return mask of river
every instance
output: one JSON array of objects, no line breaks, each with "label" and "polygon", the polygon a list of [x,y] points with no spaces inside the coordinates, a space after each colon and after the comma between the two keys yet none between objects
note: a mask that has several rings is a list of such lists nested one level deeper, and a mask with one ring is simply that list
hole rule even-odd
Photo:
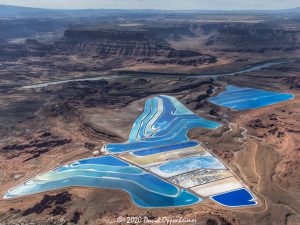
[{"label": "river", "polygon": [[[290,61],[291,60],[283,59],[285,60],[267,61],[255,64],[248,66],[247,67],[237,71],[225,73],[211,74],[188,75],[185,77],[194,78],[204,78],[208,77],[215,78],[221,76],[231,76],[245,73],[255,71],[257,71],[277,65],[283,64]],[[30,85],[22,86],[21,89],[34,89],[39,88],[46,87],[50,85],[62,84],[72,82],[93,81],[101,80],[105,80],[124,77],[136,77],[145,76],[143,75],[110,75],[112,76],[108,76],[92,77],[88,78],[70,79],[58,81],[51,81],[43,83],[39,83]],[[160,76],[177,77],[180,75],[153,75],[154,76]],[[146,75],[148,76],[146,77],[153,76],[151,75]]]}]

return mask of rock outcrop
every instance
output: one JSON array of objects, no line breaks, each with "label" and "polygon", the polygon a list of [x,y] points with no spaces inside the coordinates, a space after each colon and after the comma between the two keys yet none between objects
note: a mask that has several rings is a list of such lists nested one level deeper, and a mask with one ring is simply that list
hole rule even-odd
[{"label": "rock outcrop", "polygon": [[205,63],[212,63],[216,62],[216,57],[208,55],[204,55],[198,52],[189,50],[177,50],[171,47],[165,39],[169,35],[175,32],[174,35],[178,34],[178,28],[169,31],[169,33],[165,31],[160,33],[161,29],[139,30],[104,29],[94,30],[79,29],[67,30],[65,31],[64,38],[56,44],[57,51],[69,54],[78,54],[82,56],[90,56],[96,58],[119,57],[127,59],[138,59],[139,61],[160,64],[169,64],[190,65],[194,66]]},{"label": "rock outcrop", "polygon": [[300,39],[300,29],[293,28],[293,29],[282,27],[277,27],[272,24],[272,25],[260,23],[251,24],[227,23],[221,23],[217,24],[207,24],[199,26],[194,27],[194,31],[196,35],[206,35],[209,37],[206,42],[207,46],[219,48],[224,51],[231,52],[229,51],[262,53],[266,51],[290,51],[299,49]]},{"label": "rock outcrop", "polygon": [[53,148],[63,145],[64,145],[71,142],[71,139],[60,138],[52,135],[50,132],[45,132],[35,139],[30,141],[26,141],[25,143],[20,143],[10,144],[5,146],[0,149],[0,154],[4,154],[7,159],[12,159],[20,156],[21,155],[25,155],[26,157],[27,158],[23,161],[27,161],[31,159],[39,157],[40,155],[49,151]]},{"label": "rock outcrop", "polygon": [[59,193],[55,195],[45,195],[42,200],[31,208],[29,208],[23,212],[23,216],[27,216],[34,213],[37,214],[41,214],[45,210],[49,208],[52,208],[52,206],[56,206],[50,214],[53,215],[61,215],[65,213],[66,213],[66,211],[61,205],[71,201],[71,194],[66,191],[65,192]]},{"label": "rock outcrop", "polygon": [[48,44],[42,44],[37,41],[34,39],[28,39],[23,43],[25,44],[14,44],[2,43],[1,45],[1,39],[0,42],[0,60],[15,60],[22,57],[27,57],[31,56],[36,57],[43,57],[48,55],[53,54],[53,46]]}]

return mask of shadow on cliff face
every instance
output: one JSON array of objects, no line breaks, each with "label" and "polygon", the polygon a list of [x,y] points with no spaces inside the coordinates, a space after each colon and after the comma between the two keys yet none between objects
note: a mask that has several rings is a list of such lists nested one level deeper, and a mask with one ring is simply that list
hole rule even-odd
[{"label": "shadow on cliff face", "polygon": [[49,213],[52,215],[56,214],[57,215],[61,215],[66,213],[66,209],[61,206],[66,203],[71,201],[71,194],[66,191],[61,193],[54,195],[44,195],[43,199],[38,203],[31,208],[28,209],[23,212],[23,216],[27,216],[31,214],[41,214],[44,210],[49,208],[53,208],[53,211]]}]

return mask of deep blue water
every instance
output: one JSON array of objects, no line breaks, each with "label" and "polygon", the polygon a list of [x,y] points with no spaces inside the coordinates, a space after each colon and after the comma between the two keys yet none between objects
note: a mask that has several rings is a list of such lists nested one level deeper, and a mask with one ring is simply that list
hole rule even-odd
[{"label": "deep blue water", "polygon": [[157,147],[149,149],[144,150],[134,151],[133,154],[137,156],[145,156],[159,153],[176,150],[184,148],[193,147],[199,145],[197,142],[193,141],[188,141],[190,142],[186,142],[169,146]]},{"label": "deep blue water", "polygon": [[77,162],[74,162],[73,165],[80,164],[96,164],[112,166],[129,166],[129,164],[112,156],[105,156],[101,157],[93,158],[83,159]]},{"label": "deep blue water", "polygon": [[226,90],[217,96],[213,97],[208,100],[213,103],[218,105],[236,110],[244,110],[264,107],[273,104],[292,99],[294,98],[294,95],[292,94],[281,93],[262,90],[251,88],[241,88],[234,86],[226,86]]},{"label": "deep blue water", "polygon": [[254,198],[251,194],[247,189],[242,188],[237,190],[221,194],[213,196],[210,198],[212,199],[220,204],[225,205],[223,206],[234,207],[247,206],[256,205],[257,203]]}]

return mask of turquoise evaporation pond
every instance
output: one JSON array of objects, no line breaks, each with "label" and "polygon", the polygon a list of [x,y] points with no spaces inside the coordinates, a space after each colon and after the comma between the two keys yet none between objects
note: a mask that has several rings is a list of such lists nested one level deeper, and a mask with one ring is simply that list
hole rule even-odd
[{"label": "turquoise evaporation pond", "polygon": [[160,166],[159,169],[164,172],[169,173],[179,172],[179,171],[183,173],[197,169],[226,169],[226,167],[216,158],[212,156],[196,156],[198,157],[193,157],[176,160],[166,163]]},{"label": "turquoise evaporation pond", "polygon": [[117,189],[123,190],[129,193],[134,203],[142,207],[150,208],[155,207],[163,207],[184,206],[194,204],[201,201],[202,199],[187,191],[178,189],[177,187],[155,176],[112,156],[105,156],[103,157],[93,158],[80,160],[58,168],[37,176],[10,190],[5,194],[4,198],[9,199],[58,189],[62,188],[75,186]]},{"label": "turquoise evaporation pond", "polygon": [[273,92],[251,88],[242,88],[230,85],[226,87],[226,90],[217,96],[210,98],[209,100],[211,103],[236,110],[244,110],[258,108],[285,101],[293,99],[295,97],[293,94]]},{"label": "turquoise evaporation pond", "polygon": [[[149,208],[162,207],[185,206],[194,204],[202,201],[202,199],[184,189],[180,189],[156,176],[113,156],[105,156],[101,157],[93,158],[79,160],[37,176],[11,189],[5,194],[4,198],[14,198],[72,186],[119,189],[129,193],[134,203],[142,207]],[[137,118],[130,133],[128,142],[120,144],[110,144],[105,146],[105,149],[113,153],[118,153],[130,151],[135,155],[139,157],[195,146],[200,144],[198,142],[189,140],[187,133],[190,129],[198,127],[210,129],[215,129],[222,125],[216,122],[204,119],[194,114],[176,99],[169,96],[161,95],[146,101],[144,112]],[[200,168],[225,169],[225,166],[216,158],[211,155],[203,155],[203,156],[180,159],[171,161],[160,166],[160,170],[167,173],[185,172]],[[255,201],[251,193],[246,189],[221,194],[211,197],[214,201],[227,206],[240,206],[253,205]],[[231,91],[236,88],[232,86],[228,88]]]},{"label": "turquoise evaporation pond", "polygon": [[105,146],[106,150],[112,153],[118,153],[151,148],[162,146],[174,145],[176,143],[181,143],[188,142],[187,132],[191,129],[201,127],[199,128],[215,129],[221,126],[221,124],[213,121],[202,118],[196,115],[187,108],[174,97],[163,95],[161,95],[147,100],[145,104],[144,112],[138,117],[134,123],[127,143],[109,144]]},{"label": "turquoise evaporation pond", "polygon": [[199,143],[195,141],[188,141],[190,142],[186,142],[173,145],[158,147],[156,147],[148,149],[135,151],[134,150],[133,155],[138,156],[144,156],[161,153],[164,152],[172,151],[181,149],[186,148],[194,147],[199,145]]},{"label": "turquoise evaporation pond", "polygon": [[[145,107],[143,113],[138,117],[134,123],[127,142],[119,144],[109,144],[105,146],[106,150],[112,153],[130,152],[137,157],[141,157],[195,146],[200,144],[198,142],[189,140],[187,133],[190,129],[199,127],[203,128],[214,129],[222,125],[216,122],[204,119],[196,115],[183,105],[179,101],[173,97],[162,95],[146,100]],[[213,156],[209,154],[207,155],[197,156],[174,160],[164,163],[154,170],[172,174],[181,174],[198,169],[226,169],[223,163]],[[238,191],[236,190],[211,197],[211,199],[221,204],[231,207],[244,206],[249,206],[257,203],[249,190],[243,189]],[[237,87],[229,86],[228,91],[240,91]],[[246,96],[250,94],[248,92]]]}]

